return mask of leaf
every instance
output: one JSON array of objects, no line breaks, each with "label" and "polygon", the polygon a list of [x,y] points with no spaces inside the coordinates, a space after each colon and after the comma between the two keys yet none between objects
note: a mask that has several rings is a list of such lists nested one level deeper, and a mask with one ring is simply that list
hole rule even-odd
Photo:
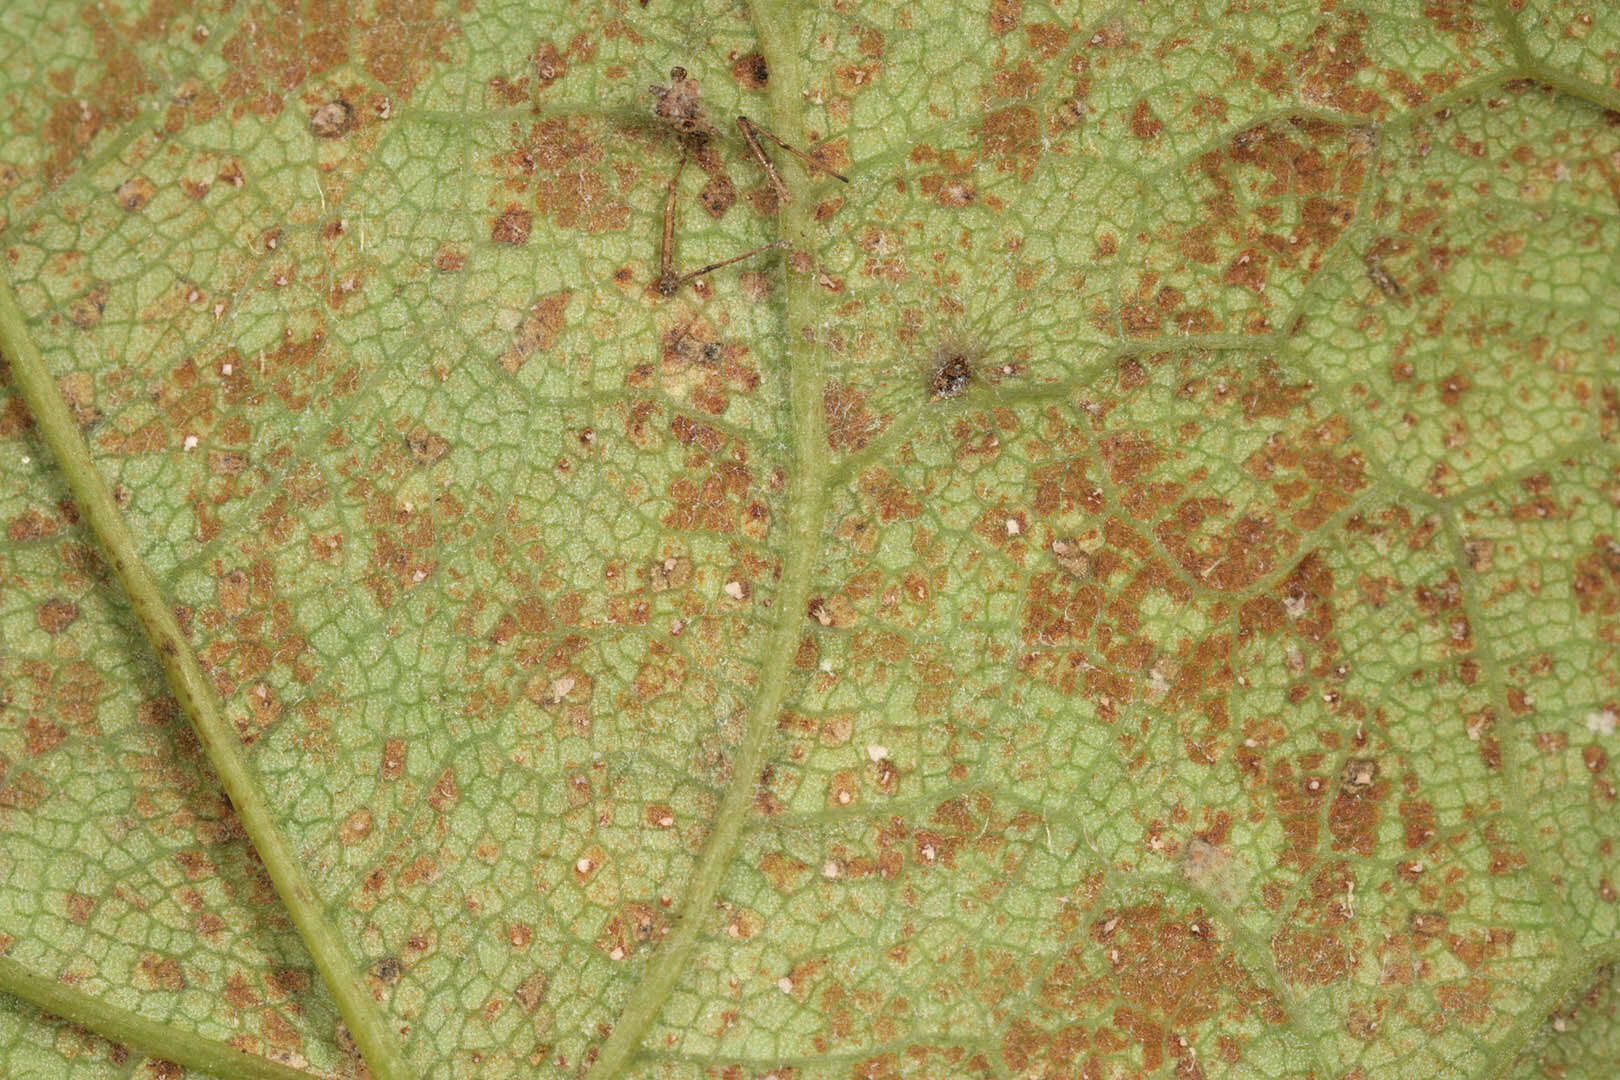
[{"label": "leaf", "polygon": [[[802,4],[164,3],[8,6],[0,15],[11,113],[0,155],[8,299],[0,317],[0,991],[0,1072],[19,1077],[221,1075],[358,1077],[482,1077],[1524,1077],[1605,1075],[1619,1065],[1616,720],[1620,716],[1619,19],[1555,0],[1216,4]],[[667,188],[680,162],[672,274],[784,242],[675,288],[659,289]],[[814,169],[762,139],[786,202],[731,121],[742,113],[813,156]]]}]

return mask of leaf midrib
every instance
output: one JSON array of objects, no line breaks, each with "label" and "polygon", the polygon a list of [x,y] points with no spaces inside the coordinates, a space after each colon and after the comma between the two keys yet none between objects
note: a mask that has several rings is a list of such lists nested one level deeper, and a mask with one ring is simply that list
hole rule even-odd
[{"label": "leaf midrib", "polygon": [[[819,551],[826,511],[829,473],[822,403],[824,384],[821,352],[812,329],[815,302],[811,272],[797,267],[795,256],[808,256],[814,265],[814,223],[810,213],[812,180],[797,170],[786,170],[782,177],[792,198],[779,207],[778,227],[789,254],[783,261],[786,350],[792,476],[786,508],[788,517],[783,566],[755,693],[731,766],[730,780],[696,866],[676,904],[673,928],[651,959],[584,1080],[616,1080],[635,1056],[646,1034],[688,966],[734,856],[764,760],[764,745],[784,701],[810,592],[812,570]],[[794,42],[796,27],[792,0],[749,0],[749,8],[769,75],[767,91],[772,127],[794,139],[804,131],[802,81]]]}]

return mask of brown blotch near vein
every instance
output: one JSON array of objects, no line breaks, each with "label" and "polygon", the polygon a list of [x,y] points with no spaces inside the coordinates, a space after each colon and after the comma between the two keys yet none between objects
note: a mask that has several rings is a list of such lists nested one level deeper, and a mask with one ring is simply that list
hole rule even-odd
[{"label": "brown blotch near vein", "polygon": [[874,415],[866,408],[866,396],[851,385],[837,380],[828,380],[823,394],[828,446],[836,452],[854,452],[862,449],[887,428],[891,418],[890,414]]},{"label": "brown blotch near vein", "polygon": [[516,374],[533,354],[551,349],[564,328],[564,315],[573,291],[565,289],[538,297],[530,305],[527,312],[515,331],[512,342],[499,359],[501,366],[509,373]]}]

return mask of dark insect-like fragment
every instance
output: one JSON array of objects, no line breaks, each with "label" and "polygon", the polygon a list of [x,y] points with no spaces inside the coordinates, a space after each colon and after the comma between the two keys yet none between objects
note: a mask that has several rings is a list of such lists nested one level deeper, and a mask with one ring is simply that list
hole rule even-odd
[{"label": "dark insect-like fragment", "polygon": [[1340,790],[1347,795],[1358,795],[1372,787],[1377,779],[1379,771],[1378,763],[1374,759],[1362,758],[1352,758],[1347,761],[1340,774]]},{"label": "dark insect-like fragment", "polygon": [[653,85],[648,88],[655,100],[654,115],[683,136],[705,136],[712,133],[713,129],[704,116],[699,101],[700,88],[698,82],[689,76],[685,68],[677,66],[670,70],[670,86]]},{"label": "dark insect-like fragment", "polygon": [[945,355],[936,366],[930,380],[930,395],[936,400],[944,400],[959,396],[966,390],[974,375],[972,366],[967,357],[958,352],[950,352]]},{"label": "dark insect-like fragment", "polygon": [[342,136],[351,128],[353,121],[353,108],[345,101],[338,99],[322,105],[311,114],[310,127],[313,135],[323,138],[336,138]]},{"label": "dark insect-like fragment", "polygon": [[1392,276],[1379,259],[1369,255],[1365,261],[1369,278],[1376,288],[1387,297],[1394,299],[1404,295],[1404,290],[1399,282]]}]

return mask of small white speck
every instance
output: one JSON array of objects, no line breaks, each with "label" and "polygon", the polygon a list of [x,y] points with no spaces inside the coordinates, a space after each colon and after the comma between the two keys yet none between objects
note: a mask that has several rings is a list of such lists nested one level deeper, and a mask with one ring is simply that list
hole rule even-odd
[{"label": "small white speck", "polygon": [[886,760],[889,756],[889,752],[887,748],[881,745],[875,744],[866,746],[866,751],[869,758],[873,763],[878,763]]},{"label": "small white speck", "polygon": [[234,370],[234,364],[227,362],[221,365],[221,374],[224,376],[230,376]]},{"label": "small white speck", "polygon": [[842,868],[836,860],[826,860],[822,868],[822,873],[825,878],[831,880],[839,878],[842,874]]},{"label": "small white speck", "polygon": [[742,582],[738,581],[730,581],[725,584],[724,591],[727,595],[739,601],[745,598],[746,594],[746,589]]},{"label": "small white speck", "polygon": [[1019,535],[1022,531],[1022,527],[1019,521],[1015,518],[1008,518],[1005,522],[1005,528],[1008,535],[1013,536]]},{"label": "small white speck", "polygon": [[1607,736],[1615,734],[1620,718],[1612,709],[1605,708],[1601,710],[1589,713],[1585,718],[1585,724],[1588,730],[1596,734]]},{"label": "small white speck", "polygon": [[580,857],[576,863],[576,872],[583,874],[589,874],[595,867],[595,863],[590,857]]},{"label": "small white speck", "polygon": [[615,961],[620,961],[624,959],[627,954],[625,950],[622,946],[615,946],[609,953],[611,959]]},{"label": "small white speck", "polygon": [[196,449],[200,442],[199,437],[193,434],[185,436],[183,443],[183,448],[188,451]]},{"label": "small white speck", "polygon": [[794,987],[793,981],[789,977],[785,976],[777,980],[777,986],[780,991],[785,994],[791,994]]},{"label": "small white speck", "polygon": [[562,701],[576,685],[576,680],[570,676],[564,676],[554,681],[550,688],[548,696],[548,703],[556,703]]},{"label": "small white speck", "polygon": [[21,460],[24,465],[31,463],[31,456],[27,455],[24,455]]},{"label": "small white speck", "polygon": [[428,575],[427,571],[424,569],[418,569],[413,572],[412,579],[414,583],[419,583],[425,580]]}]

